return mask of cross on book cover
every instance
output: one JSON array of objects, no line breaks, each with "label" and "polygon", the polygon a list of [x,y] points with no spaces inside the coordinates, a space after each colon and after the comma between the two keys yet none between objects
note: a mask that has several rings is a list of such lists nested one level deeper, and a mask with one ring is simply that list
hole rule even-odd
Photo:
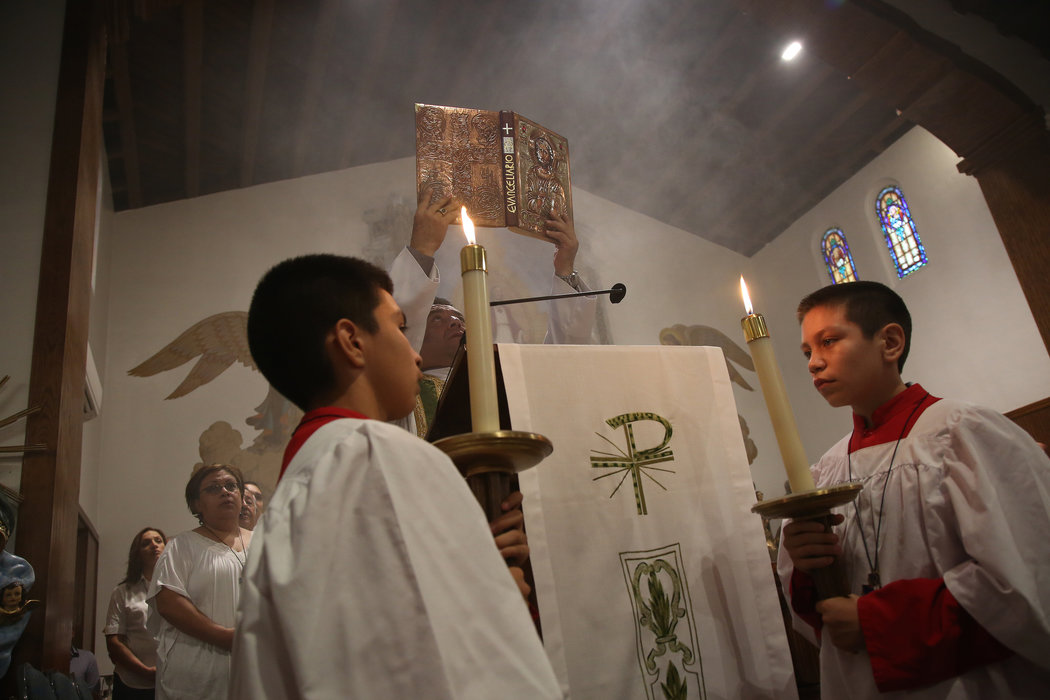
[{"label": "cross on book cover", "polygon": [[415,104],[417,176],[417,191],[432,185],[435,198],[451,195],[464,205],[476,226],[503,227],[520,234],[547,240],[544,231],[551,212],[558,212],[572,221],[572,208],[568,142],[563,136],[512,111],[494,111],[421,104]]}]

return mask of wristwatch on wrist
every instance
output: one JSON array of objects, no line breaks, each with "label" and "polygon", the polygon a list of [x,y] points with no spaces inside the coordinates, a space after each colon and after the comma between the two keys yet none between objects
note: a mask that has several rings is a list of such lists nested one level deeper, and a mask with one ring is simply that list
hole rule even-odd
[{"label": "wristwatch on wrist", "polygon": [[558,277],[577,291],[580,291],[580,287],[581,279],[577,271],[574,268],[569,275],[555,275]]}]

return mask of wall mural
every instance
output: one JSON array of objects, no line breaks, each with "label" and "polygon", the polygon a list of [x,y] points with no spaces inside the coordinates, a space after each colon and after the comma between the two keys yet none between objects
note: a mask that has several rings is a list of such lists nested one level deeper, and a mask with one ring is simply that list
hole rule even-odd
[{"label": "wall mural", "polygon": [[[215,422],[199,436],[199,462],[194,469],[202,464],[221,463],[230,464],[241,470],[247,480],[255,481],[272,491],[277,481],[284,448],[303,412],[269,386],[266,396],[245,422],[259,433],[245,449],[241,433],[225,421]],[[159,351],[127,373],[132,376],[147,377],[176,368],[194,359],[199,358],[182,382],[165,400],[170,400],[184,396],[215,379],[236,362],[257,371],[248,349],[247,334],[247,312],[232,311],[212,315],[196,323]]]},{"label": "wall mural", "polygon": [[[199,461],[193,468],[212,463],[231,464],[241,470],[245,477],[272,491],[277,482],[284,448],[302,415],[301,411],[269,386],[265,398],[243,422],[258,432],[249,444],[244,447],[244,435],[228,421],[216,421],[204,430],[199,437]],[[177,399],[214,380],[235,363],[257,370],[249,351],[247,339],[247,311],[227,311],[204,318],[191,326],[146,360],[127,372],[133,377],[150,377],[176,368],[192,360],[198,360],[188,374],[166,400]],[[361,213],[369,234],[360,249],[349,252],[382,267],[387,267],[405,245],[412,226],[415,204],[399,194],[391,194],[385,203]],[[546,329],[546,310],[539,304],[498,307],[494,329],[500,342],[542,342]],[[520,275],[506,272],[515,268],[505,259],[509,256],[496,238],[488,248],[490,267],[502,271],[491,281],[490,292],[494,299],[532,296],[527,283]],[[605,320],[600,318],[602,342],[611,342]]]}]

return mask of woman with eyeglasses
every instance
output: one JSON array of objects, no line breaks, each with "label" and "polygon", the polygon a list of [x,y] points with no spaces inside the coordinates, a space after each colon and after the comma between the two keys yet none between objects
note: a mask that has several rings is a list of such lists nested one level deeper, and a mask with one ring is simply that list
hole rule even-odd
[{"label": "woman with eyeglasses", "polygon": [[200,526],[171,538],[157,563],[149,592],[149,627],[158,641],[156,696],[158,700],[226,698],[230,669],[230,654],[240,581],[252,532],[240,527],[238,520],[243,502],[243,478],[239,470],[229,465],[216,464],[202,467],[191,476],[184,493],[191,513],[198,519]]},{"label": "woman with eyeglasses", "polygon": [[156,668],[156,642],[146,628],[147,610],[146,598],[156,564],[164,549],[167,541],[166,535],[156,527],[146,527],[139,531],[133,539],[130,547],[125,577],[113,591],[104,628],[109,656],[115,666],[113,700],[145,700],[154,698]]}]

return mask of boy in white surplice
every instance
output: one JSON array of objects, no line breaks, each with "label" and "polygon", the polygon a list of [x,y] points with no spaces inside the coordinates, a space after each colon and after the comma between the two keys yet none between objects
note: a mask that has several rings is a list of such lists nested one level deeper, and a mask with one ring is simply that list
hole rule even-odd
[{"label": "boy in white surplice", "polygon": [[233,650],[232,698],[556,698],[562,695],[518,589],[500,556],[480,508],[453,464],[439,450],[386,421],[411,412],[418,388],[420,358],[405,336],[404,315],[393,298],[391,281],[384,271],[360,260],[330,255],[311,255],[282,262],[266,274],[257,287],[249,310],[248,335],[253,358],[272,385],[306,412],[287,449],[281,479],[256,530],[245,573]]},{"label": "boy in white surplice", "polygon": [[[1042,698],[1050,687],[1050,473],[1050,461],[1030,436],[1003,416],[989,409],[933,396],[918,384],[904,384],[901,374],[911,338],[911,318],[903,300],[889,288],[873,281],[831,285],[804,298],[798,307],[803,349],[816,390],[834,407],[851,407],[855,429],[827,452],[812,469],[817,488],[859,479],[865,487],[854,503],[838,509],[832,533],[813,520],[785,524],[779,567],[800,630],[815,634],[821,643],[821,693],[826,698],[874,698],[893,691],[904,691],[908,698]],[[828,565],[838,555],[849,571],[850,595],[818,601],[808,571]]]}]

